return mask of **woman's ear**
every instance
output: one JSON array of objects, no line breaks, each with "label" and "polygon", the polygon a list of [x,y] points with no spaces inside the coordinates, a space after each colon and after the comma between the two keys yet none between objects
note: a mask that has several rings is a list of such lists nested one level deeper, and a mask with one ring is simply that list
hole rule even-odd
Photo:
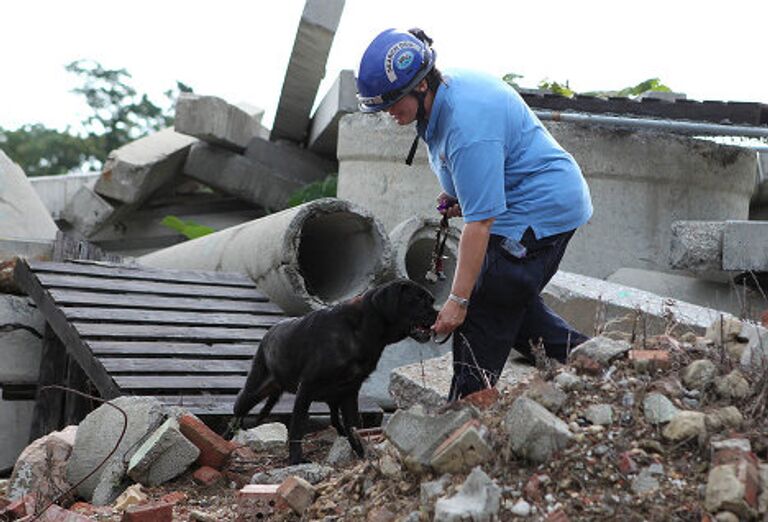
[{"label": "woman's ear", "polygon": [[428,88],[428,83],[426,79],[423,79],[418,85],[415,90],[419,92],[427,92]]}]

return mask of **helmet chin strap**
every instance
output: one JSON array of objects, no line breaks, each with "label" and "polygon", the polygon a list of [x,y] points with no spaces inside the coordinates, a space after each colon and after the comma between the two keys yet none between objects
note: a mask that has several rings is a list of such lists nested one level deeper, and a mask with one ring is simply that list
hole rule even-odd
[{"label": "helmet chin strap", "polygon": [[418,146],[419,139],[424,138],[427,124],[426,113],[424,102],[426,96],[426,92],[413,90],[411,94],[415,96],[418,102],[418,107],[416,120],[417,122],[417,133],[415,137],[405,161],[406,165],[411,166]]}]

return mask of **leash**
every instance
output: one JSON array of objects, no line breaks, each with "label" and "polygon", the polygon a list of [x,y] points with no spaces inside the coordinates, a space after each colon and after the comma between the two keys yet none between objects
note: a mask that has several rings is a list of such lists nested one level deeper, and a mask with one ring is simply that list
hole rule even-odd
[{"label": "leash", "polygon": [[429,269],[425,275],[425,279],[432,284],[447,279],[444,271],[445,247],[449,232],[449,224],[447,215],[444,214],[436,230],[435,244],[431,256]]}]

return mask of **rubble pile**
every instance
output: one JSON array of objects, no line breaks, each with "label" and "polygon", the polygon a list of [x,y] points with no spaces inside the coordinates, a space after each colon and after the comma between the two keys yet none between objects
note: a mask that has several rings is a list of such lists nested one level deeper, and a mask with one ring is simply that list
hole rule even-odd
[{"label": "rubble pile", "polygon": [[[113,402],[128,414],[127,429],[117,451],[105,460],[123,427],[116,409],[103,404],[79,425],[36,441],[21,455],[0,499],[0,517],[15,521],[56,500],[39,520],[129,520],[448,520],[702,520],[760,520],[768,514],[768,367],[739,363],[751,342],[741,321],[716,321],[703,337],[663,335],[627,341],[598,336],[574,350],[566,366],[539,359],[539,367],[498,389],[485,389],[455,404],[438,406],[429,400],[396,410],[381,429],[359,430],[368,452],[364,460],[356,459],[348,443],[330,427],[306,436],[305,453],[314,463],[283,467],[287,459],[287,431],[281,423],[267,424],[239,432],[228,442],[181,408],[165,408],[145,398],[123,397]],[[105,461],[104,465],[71,492],[68,488]]]}]

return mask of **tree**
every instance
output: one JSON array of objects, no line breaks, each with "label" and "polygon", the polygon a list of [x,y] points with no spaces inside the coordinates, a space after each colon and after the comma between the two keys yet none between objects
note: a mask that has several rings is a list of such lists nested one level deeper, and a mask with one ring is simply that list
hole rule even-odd
[{"label": "tree", "polygon": [[92,112],[81,122],[85,135],[74,134],[69,126],[63,131],[48,128],[41,124],[28,124],[11,131],[0,128],[0,148],[22,167],[28,176],[62,174],[90,163],[92,168],[100,168],[109,152],[150,133],[171,125],[173,121],[173,107],[180,92],[192,92],[192,88],[181,82],[176,81],[176,87],[165,92],[167,103],[163,106],[156,105],[146,94],[139,94],[130,83],[131,76],[126,69],[107,69],[97,62],[88,60],[76,60],[67,65],[65,70],[80,77],[82,83],[72,91],[83,96]]}]

